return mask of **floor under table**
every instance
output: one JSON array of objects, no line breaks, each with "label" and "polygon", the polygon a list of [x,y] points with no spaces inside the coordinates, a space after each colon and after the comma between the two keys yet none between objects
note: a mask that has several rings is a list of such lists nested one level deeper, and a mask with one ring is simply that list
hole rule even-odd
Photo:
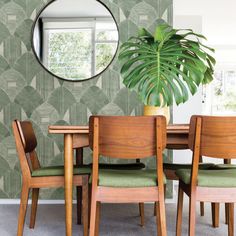
[{"label": "floor under table", "polygon": [[[101,211],[100,236],[152,236],[156,235],[155,217],[153,215],[153,204],[145,204],[145,227],[140,227],[139,225],[140,219],[138,215],[138,206],[134,204],[103,204]],[[36,226],[34,230],[29,230],[29,218],[30,206],[29,206],[25,225],[24,236],[56,236],[65,235],[64,216],[64,205],[39,205],[36,222]],[[210,205],[208,202],[205,206],[205,217],[199,217],[199,208],[198,206],[197,217],[196,236],[223,236],[227,235],[227,227],[224,223],[224,209],[221,205],[220,227],[216,229],[211,227],[211,216]],[[12,236],[16,235],[17,219],[19,205],[0,205],[0,236]],[[176,204],[166,204],[167,216],[168,236],[175,236]],[[188,206],[186,200],[184,208],[182,236],[187,235],[188,221]],[[73,236],[83,235],[82,232],[82,226],[76,225],[76,209],[74,205],[73,214]]]}]

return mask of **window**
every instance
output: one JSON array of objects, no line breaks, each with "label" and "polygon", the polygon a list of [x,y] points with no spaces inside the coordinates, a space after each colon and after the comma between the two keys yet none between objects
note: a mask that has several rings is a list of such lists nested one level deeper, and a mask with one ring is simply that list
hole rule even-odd
[{"label": "window", "polygon": [[104,70],[112,59],[117,47],[118,41],[118,35],[117,28],[113,20],[107,19],[94,19],[76,19],[64,21],[60,19],[56,20],[44,19],[43,24],[43,41],[44,45],[43,60],[43,64],[52,72],[60,77],[69,79],[88,78],[93,76]]},{"label": "window", "polygon": [[106,66],[107,61],[111,61],[112,58],[115,53],[117,47],[118,35],[116,27],[114,29],[114,23],[106,22],[97,22],[96,24],[95,39],[95,74],[97,74],[101,72]]},{"label": "window", "polygon": [[231,47],[222,47],[217,49],[216,50],[216,54],[217,64],[215,72],[215,76],[214,81],[205,87],[204,90],[205,101],[204,106],[204,113],[214,115],[236,115],[236,60],[235,56],[236,54],[236,50]]}]

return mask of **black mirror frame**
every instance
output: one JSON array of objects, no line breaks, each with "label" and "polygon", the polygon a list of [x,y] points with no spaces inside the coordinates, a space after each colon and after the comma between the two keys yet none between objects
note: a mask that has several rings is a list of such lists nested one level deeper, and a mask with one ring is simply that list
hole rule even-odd
[{"label": "black mirror frame", "polygon": [[116,56],[119,49],[120,41],[120,34],[118,24],[113,14],[109,8],[104,3],[99,0],[95,0],[105,7],[108,10],[112,17],[116,25],[118,34],[118,38],[117,47],[113,57],[108,65],[100,72],[92,77],[81,80],[71,80],[57,76],[58,75],[52,73],[46,66],[41,63],[40,59],[39,59],[35,50],[34,43],[34,30],[37,22],[42,12],[50,5],[56,1],[59,1],[57,0],[53,0],[49,2],[38,12],[31,29],[31,46],[33,53],[36,58],[38,62],[42,67],[45,70],[51,75],[56,78],[64,81],[71,82],[84,82],[89,80],[94,79],[98,77],[104,73],[110,66],[113,62]]}]

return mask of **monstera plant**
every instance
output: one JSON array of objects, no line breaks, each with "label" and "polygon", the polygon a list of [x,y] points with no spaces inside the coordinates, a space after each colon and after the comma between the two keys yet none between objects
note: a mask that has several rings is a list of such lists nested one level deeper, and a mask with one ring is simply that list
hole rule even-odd
[{"label": "monstera plant", "polygon": [[121,74],[123,78],[123,82],[127,88],[134,90],[138,93],[144,105],[160,107],[171,106],[175,100],[177,105],[187,101],[190,93],[195,94],[200,84],[210,83],[213,79],[215,60],[211,54],[215,51],[211,48],[206,46],[200,41],[206,39],[203,35],[197,34],[190,29],[174,29],[166,23],[162,22],[157,27],[153,35],[144,28],[140,29],[138,36],[129,38],[129,40],[121,45],[119,59],[122,65],[121,70]]}]

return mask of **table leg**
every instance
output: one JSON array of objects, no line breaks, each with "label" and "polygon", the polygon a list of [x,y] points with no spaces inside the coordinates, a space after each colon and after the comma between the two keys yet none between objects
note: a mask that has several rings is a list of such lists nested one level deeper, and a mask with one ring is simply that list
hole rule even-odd
[{"label": "table leg", "polygon": [[72,236],[72,204],[73,184],[73,134],[65,134],[64,137],[64,165],[65,185],[65,214],[66,220],[65,218],[66,226],[66,236]]}]

